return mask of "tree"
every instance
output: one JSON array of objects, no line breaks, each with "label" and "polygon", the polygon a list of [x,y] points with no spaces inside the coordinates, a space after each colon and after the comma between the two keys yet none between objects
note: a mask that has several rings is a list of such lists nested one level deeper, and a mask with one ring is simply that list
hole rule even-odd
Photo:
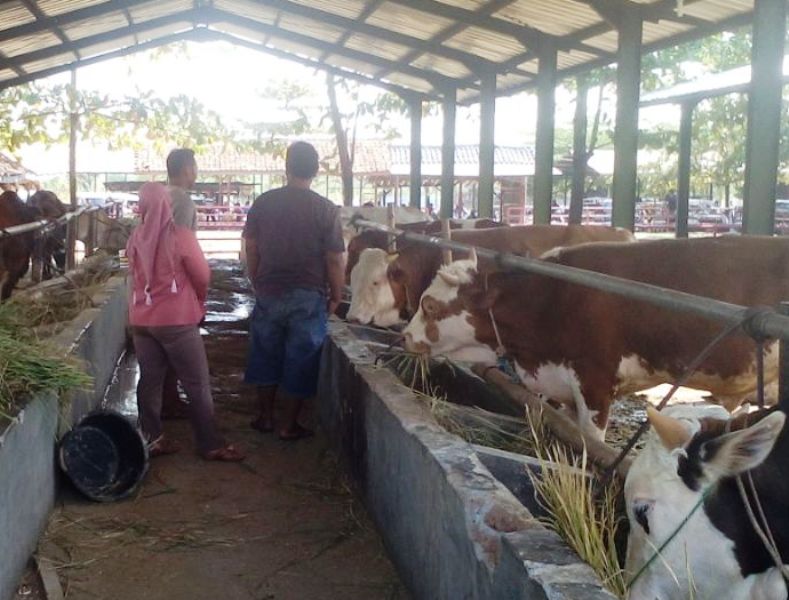
[{"label": "tree", "polygon": [[[77,89],[75,95],[76,110],[80,120],[81,139],[105,141],[110,149],[126,146],[139,146],[149,143],[159,146],[167,144],[188,145],[198,149],[220,141],[227,141],[232,137],[217,113],[209,110],[195,99],[182,95],[165,99],[156,97],[152,91],[142,92],[138,95],[117,97],[91,90]],[[69,136],[70,96],[68,85],[47,85],[40,82],[5,89],[0,94],[0,145],[13,153],[25,144],[40,143],[50,145],[67,141]]]}]

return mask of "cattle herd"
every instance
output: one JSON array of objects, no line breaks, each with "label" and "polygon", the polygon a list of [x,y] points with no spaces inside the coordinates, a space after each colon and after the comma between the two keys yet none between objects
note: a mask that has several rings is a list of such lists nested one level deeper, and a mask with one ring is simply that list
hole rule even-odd
[{"label": "cattle herd", "polygon": [[[0,236],[0,302],[8,299],[16,286],[32,267],[32,279],[36,281],[45,280],[64,270],[66,259],[66,223],[59,223],[41,233],[32,231],[10,236]],[[65,215],[68,209],[53,192],[40,189],[25,202],[13,191],[4,191],[0,196],[0,230],[37,221],[56,221]],[[87,245],[95,235],[96,246],[113,252],[124,247],[130,231],[129,225],[116,220],[109,219],[102,210],[93,214],[83,213],[76,217],[76,239]]]},{"label": "cattle herd", "polygon": [[[529,272],[502,270],[471,252],[443,265],[441,249],[400,238],[394,253],[385,233],[367,230],[350,240],[347,279],[351,290],[350,321],[386,327],[402,326],[406,350],[494,366],[502,355],[509,357],[523,386],[561,405],[586,433],[604,440],[613,398],[661,384],[675,382],[723,327],[717,322]],[[713,403],[701,406],[673,406],[661,412],[650,410],[651,432],[631,467],[625,485],[626,510],[630,524],[626,571],[631,580],[630,600],[717,598],[740,600],[786,600],[789,554],[789,483],[780,470],[789,450],[782,412],[776,407],[750,413],[742,404],[755,396],[757,383],[756,344],[743,333],[726,337],[708,354],[684,385],[710,392]],[[616,228],[588,226],[528,226],[463,229],[459,222],[451,235],[455,241],[654,285],[743,306],[774,306],[789,298],[789,239],[752,236],[636,241],[630,233]],[[764,344],[764,380],[768,403],[776,403],[778,370],[777,341]],[[398,227],[417,232],[436,231],[433,223],[413,223]]]}]

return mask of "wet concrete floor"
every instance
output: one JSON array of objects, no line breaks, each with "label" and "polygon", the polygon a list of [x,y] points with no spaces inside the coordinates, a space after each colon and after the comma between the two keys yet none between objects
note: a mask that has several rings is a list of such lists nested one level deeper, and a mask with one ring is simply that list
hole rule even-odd
[{"label": "wet concrete floor", "polygon": [[[243,276],[229,261],[212,264],[214,274],[205,334],[218,421],[228,440],[245,448],[249,458],[241,464],[206,463],[195,454],[189,424],[186,420],[165,421],[165,432],[183,443],[181,453],[154,459],[143,486],[132,499],[109,504],[91,503],[66,487],[39,547],[39,560],[48,561],[57,571],[68,598],[114,600],[176,600],[402,599],[408,597],[371,523],[324,437],[286,443],[248,428],[254,409],[254,392],[241,384],[246,350],[246,320],[251,304]],[[115,383],[109,388],[103,403],[133,418],[136,414],[134,387],[139,372],[132,353],[120,361]]]}]

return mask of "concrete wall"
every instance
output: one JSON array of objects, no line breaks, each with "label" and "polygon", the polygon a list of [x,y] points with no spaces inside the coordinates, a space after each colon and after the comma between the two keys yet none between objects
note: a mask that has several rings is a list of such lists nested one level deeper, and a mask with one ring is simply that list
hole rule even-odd
[{"label": "concrete wall", "polygon": [[492,476],[473,447],[441,428],[418,398],[388,371],[373,366],[374,355],[343,323],[331,324],[331,338],[324,348],[318,404],[322,422],[334,444],[341,449],[363,491],[368,508],[403,579],[415,598],[451,600],[499,598],[516,599],[613,599],[593,573],[553,532],[547,531],[501,482]]},{"label": "concrete wall", "polygon": [[[10,600],[14,596],[20,577],[46,523],[55,498],[57,475],[55,452],[60,408],[55,395],[45,394],[31,400],[19,414],[16,421],[0,432],[0,600]],[[95,380],[93,389],[75,393],[64,411],[66,418],[74,421],[99,404],[105,386],[112,376],[116,362],[125,345],[126,315],[126,298],[124,282],[119,276],[109,280],[101,293],[94,297],[95,307],[83,312],[59,334],[49,341],[62,347],[67,352],[86,361]]]}]

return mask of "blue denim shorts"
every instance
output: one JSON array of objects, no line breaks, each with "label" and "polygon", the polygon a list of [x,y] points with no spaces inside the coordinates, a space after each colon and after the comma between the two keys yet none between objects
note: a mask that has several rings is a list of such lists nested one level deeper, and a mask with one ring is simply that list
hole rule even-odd
[{"label": "blue denim shorts", "polygon": [[250,319],[250,341],[245,382],[260,386],[280,385],[290,396],[305,398],[316,394],[321,350],[327,331],[327,301],[325,296],[316,290],[294,289],[278,295],[258,297]]}]

